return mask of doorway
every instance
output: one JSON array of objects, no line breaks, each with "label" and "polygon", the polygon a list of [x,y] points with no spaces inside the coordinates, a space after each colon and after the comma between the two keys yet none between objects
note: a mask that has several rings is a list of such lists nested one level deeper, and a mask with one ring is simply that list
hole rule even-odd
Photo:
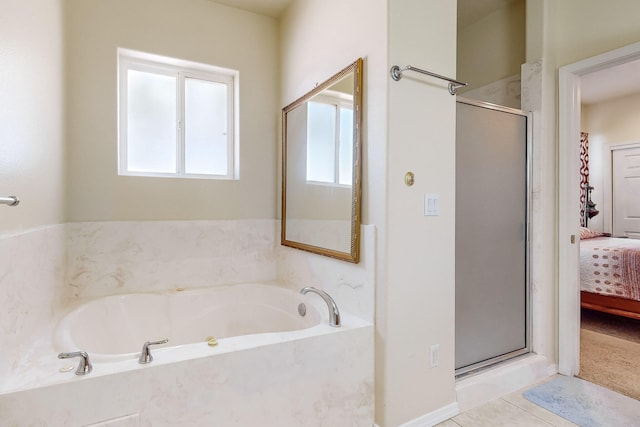
[{"label": "doorway", "polygon": [[528,117],[519,110],[458,98],[457,103],[456,166],[456,301],[455,362],[456,376],[529,352],[528,287],[528,208],[529,204]]},{"label": "doorway", "polygon": [[566,375],[577,375],[580,367],[580,291],[579,274],[579,244],[575,241],[578,235],[579,219],[578,206],[575,202],[575,189],[579,187],[579,153],[574,144],[579,139],[580,131],[581,99],[581,79],[590,74],[640,59],[640,42],[559,68],[559,193],[558,218],[559,222],[558,247],[559,260],[558,267],[559,293],[558,297],[559,317],[559,372]]}]

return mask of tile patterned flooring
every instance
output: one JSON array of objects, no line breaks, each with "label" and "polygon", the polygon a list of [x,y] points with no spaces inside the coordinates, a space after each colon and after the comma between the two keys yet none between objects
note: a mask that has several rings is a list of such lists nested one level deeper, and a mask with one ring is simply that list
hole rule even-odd
[{"label": "tile patterned flooring", "polygon": [[[534,385],[505,396],[501,398],[464,412],[444,422],[437,425],[437,427],[498,427],[502,426],[509,427],[575,427],[575,424],[536,405],[523,397],[521,393],[536,386]],[[554,379],[552,377],[544,381]]]},{"label": "tile patterned flooring", "polygon": [[[544,426],[563,427],[573,427],[577,425],[529,401],[522,396],[523,392],[542,383],[557,378],[553,376],[526,388],[515,392],[496,400],[464,412],[436,426],[437,427],[517,427],[521,426],[528,427]],[[633,320],[582,309],[582,320],[587,323],[587,329],[607,333],[631,341],[640,342],[637,325]],[[631,321],[631,326],[626,324]],[[637,425],[640,426],[640,420]]]}]

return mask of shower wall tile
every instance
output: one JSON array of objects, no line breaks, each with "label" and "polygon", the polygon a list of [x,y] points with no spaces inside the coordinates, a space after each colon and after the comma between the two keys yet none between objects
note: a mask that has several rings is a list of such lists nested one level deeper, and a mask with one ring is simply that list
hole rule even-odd
[{"label": "shower wall tile", "polygon": [[67,225],[67,241],[68,259],[66,283],[75,297],[83,299],[122,293],[158,291],[179,288],[190,288],[262,281],[273,281],[276,277],[275,248],[275,220],[221,220],[217,221],[168,221],[71,223]]},{"label": "shower wall tile", "polygon": [[517,109],[521,109],[521,75],[517,74],[480,87],[464,91],[461,96],[474,100],[492,103],[498,105]]},{"label": "shower wall tile", "polygon": [[374,225],[361,225],[361,243],[360,262],[355,264],[291,248],[280,246],[278,250],[277,260],[278,282],[291,289],[298,290],[306,286],[313,286],[324,290],[332,296],[339,308],[347,311],[365,320],[373,322],[374,318],[376,236],[376,229]]},{"label": "shower wall tile", "polygon": [[521,66],[522,84],[522,109],[525,111],[539,111],[542,106],[542,61],[538,61],[533,63],[526,63]]}]

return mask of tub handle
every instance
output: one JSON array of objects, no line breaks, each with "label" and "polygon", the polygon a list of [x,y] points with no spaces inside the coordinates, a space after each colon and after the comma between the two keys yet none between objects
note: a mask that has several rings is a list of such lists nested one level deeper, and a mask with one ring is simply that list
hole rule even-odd
[{"label": "tub handle", "polygon": [[77,352],[63,353],[59,353],[58,356],[59,359],[63,359],[76,357],[80,357],[80,361],[75,373],[77,375],[82,375],[89,374],[92,370],[92,365],[89,359],[88,354],[84,351],[75,351]]},{"label": "tub handle", "polygon": [[141,354],[138,362],[141,364],[147,364],[153,361],[153,358],[150,352],[149,346],[154,345],[158,345],[167,343],[169,339],[162,339],[164,340],[150,341],[145,342],[142,348]]}]

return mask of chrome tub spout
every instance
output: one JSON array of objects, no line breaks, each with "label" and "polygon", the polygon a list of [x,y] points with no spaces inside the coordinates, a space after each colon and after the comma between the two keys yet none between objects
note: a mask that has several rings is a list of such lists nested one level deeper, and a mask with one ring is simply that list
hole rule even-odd
[{"label": "chrome tub spout", "polygon": [[321,297],[326,303],[328,307],[329,311],[330,322],[330,326],[336,327],[340,327],[341,323],[340,318],[340,314],[337,306],[335,302],[325,291],[312,287],[305,287],[301,289],[300,293],[305,295],[309,292],[315,293]]}]

